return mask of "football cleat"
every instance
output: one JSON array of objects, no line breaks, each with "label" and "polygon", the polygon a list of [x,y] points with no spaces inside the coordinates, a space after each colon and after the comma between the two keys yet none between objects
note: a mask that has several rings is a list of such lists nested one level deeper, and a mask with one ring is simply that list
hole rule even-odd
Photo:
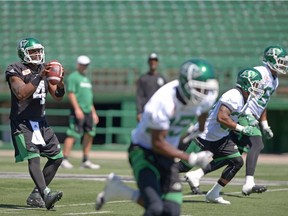
[{"label": "football cleat", "polygon": [[32,206],[30,207],[45,208],[45,203],[42,198],[39,192],[37,191],[33,191],[29,196],[26,201],[27,205]]},{"label": "football cleat", "polygon": [[67,159],[63,159],[63,160],[60,166],[62,167],[60,168],[68,169],[72,169],[73,167],[73,166]]},{"label": "football cleat", "polygon": [[63,192],[59,191],[51,191],[46,194],[44,194],[44,199],[43,199],[45,203],[45,208],[46,206],[47,210],[49,210],[54,208],[54,204],[62,198],[63,194]]},{"label": "football cleat", "polygon": [[113,173],[110,173],[107,179],[107,182],[104,191],[103,191],[97,195],[96,202],[96,207],[95,205],[96,210],[100,210],[106,202],[110,201],[114,196],[115,195],[117,195],[118,187],[122,183],[120,179],[121,178],[117,176]]},{"label": "football cleat", "polygon": [[114,200],[129,199],[136,200],[138,196],[137,190],[130,188],[124,184],[121,180],[119,176],[115,175],[114,173],[110,173],[107,179],[106,184],[106,185],[103,191],[97,195],[95,208],[96,210],[100,210],[106,202]]},{"label": "football cleat", "polygon": [[87,160],[88,161],[83,162],[80,167],[82,168],[95,169],[99,169],[100,167],[101,166],[97,164],[93,164],[91,161]]},{"label": "football cleat", "polygon": [[200,178],[197,176],[196,176],[194,171],[189,171],[191,172],[187,172],[184,177],[185,179],[188,183],[190,187],[192,194],[197,195],[198,193],[198,195],[202,194],[202,192],[199,187],[200,183],[199,184]]},{"label": "football cleat", "polygon": [[202,192],[199,186],[197,187],[191,187],[191,186],[190,184],[191,194],[194,195],[202,195]]},{"label": "football cleat", "polygon": [[242,188],[242,194],[246,196],[248,196],[252,193],[262,193],[266,191],[268,189],[264,186],[258,185],[254,185],[253,187],[246,185],[245,184]]},{"label": "football cleat", "polygon": [[227,205],[231,204],[230,201],[224,200],[224,198],[219,196],[220,195],[215,195],[210,192],[212,191],[208,191],[206,195],[206,202],[221,204],[223,204]]}]

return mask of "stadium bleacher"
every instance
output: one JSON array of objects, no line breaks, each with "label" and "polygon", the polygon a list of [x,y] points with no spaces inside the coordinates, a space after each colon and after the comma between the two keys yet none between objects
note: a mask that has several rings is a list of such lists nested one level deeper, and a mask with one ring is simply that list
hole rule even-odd
[{"label": "stadium bleacher", "polygon": [[[45,48],[47,62],[57,58],[63,65],[67,75],[75,69],[76,57],[82,54],[88,55],[92,59],[89,75],[93,80],[97,106],[113,109],[128,111],[131,116],[117,115],[119,127],[115,129],[114,120],[110,131],[124,130],[119,132],[119,136],[125,134],[124,141],[118,143],[129,143],[130,128],[135,126],[134,114],[135,108],[134,100],[136,79],[148,69],[146,60],[149,52],[157,52],[160,59],[160,71],[170,80],[176,78],[178,69],[182,62],[193,57],[205,58],[215,66],[220,85],[220,91],[223,92],[234,85],[237,72],[241,68],[261,64],[263,49],[272,44],[278,44],[288,49],[288,36],[287,20],[288,2],[283,1],[141,1],[63,1],[1,1],[0,8],[0,41],[1,45],[0,60],[0,71],[2,75],[8,64],[17,61],[16,46],[18,41],[23,37],[32,36],[41,40]],[[275,119],[287,118],[288,100],[288,76],[281,76],[279,88],[271,100],[268,107],[271,111],[271,126],[279,129],[275,131],[275,143],[269,143],[267,151],[272,151],[276,152],[283,148],[276,145],[286,146],[287,140],[284,122],[281,126]],[[4,110],[9,108],[9,91],[3,75],[0,81],[0,96],[1,106]],[[102,128],[107,140],[107,129],[104,124]],[[7,123],[2,120],[2,126],[5,127]],[[108,119],[105,111],[103,116]],[[113,131],[113,141],[116,134]]]},{"label": "stadium bleacher", "polygon": [[[121,85],[127,87],[127,83],[124,78],[118,78],[124,82],[114,82],[115,76],[111,75],[112,79],[106,74],[118,68],[125,71],[133,71],[132,79],[136,79],[139,74],[147,70],[146,57],[149,52],[154,51],[159,52],[161,63],[161,70],[164,74],[168,71],[175,71],[183,61],[192,57],[202,57],[207,59],[215,65],[221,82],[227,79],[227,73],[231,73],[229,77],[227,88],[233,85],[235,74],[239,68],[261,63],[260,59],[264,48],[271,44],[278,44],[288,47],[286,38],[288,31],[286,26],[288,3],[275,1],[155,1],[43,1],[15,2],[3,1],[1,5],[0,24],[1,32],[0,37],[2,46],[1,71],[11,62],[15,61],[15,48],[17,40],[26,36],[34,36],[40,39],[46,47],[47,60],[56,58],[61,61],[68,72],[73,70],[75,58],[80,54],[85,54],[92,57],[92,67],[96,83],[101,85],[102,79],[108,89],[102,88],[104,92],[116,85],[121,89]],[[176,72],[167,74],[169,79],[175,79]],[[128,81],[132,91],[135,82]],[[119,76],[126,77],[125,73],[120,72]]]}]

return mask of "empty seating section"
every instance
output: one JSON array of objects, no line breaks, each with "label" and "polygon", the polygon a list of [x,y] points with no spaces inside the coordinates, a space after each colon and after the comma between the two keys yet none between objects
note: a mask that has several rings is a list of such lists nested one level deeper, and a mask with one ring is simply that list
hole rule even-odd
[{"label": "empty seating section", "polygon": [[235,76],[239,68],[261,63],[262,49],[271,44],[280,44],[288,49],[288,36],[287,20],[288,2],[280,1],[198,1],[101,1],[23,1],[13,2],[5,1],[1,3],[0,26],[1,32],[0,36],[2,47],[0,69],[4,70],[8,63],[15,61],[15,48],[17,40],[25,36],[34,36],[40,39],[45,46],[47,60],[56,59],[62,62],[68,73],[75,69],[75,58],[82,53],[91,57],[92,61],[91,68],[95,85],[99,93],[104,93],[112,90],[129,91],[133,94],[134,84],[139,74],[147,70],[146,60],[148,53],[154,51],[160,54],[161,70],[171,80],[177,76],[177,70],[183,61],[192,57],[202,57],[212,62],[216,67],[220,82],[227,88],[234,85]]}]

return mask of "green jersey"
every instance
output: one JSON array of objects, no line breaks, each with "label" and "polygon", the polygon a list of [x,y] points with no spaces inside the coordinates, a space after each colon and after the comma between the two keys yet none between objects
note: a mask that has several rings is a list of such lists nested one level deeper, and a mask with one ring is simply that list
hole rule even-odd
[{"label": "green jersey", "polygon": [[84,113],[88,113],[91,112],[91,108],[93,104],[93,93],[92,84],[90,80],[84,75],[80,73],[77,71],[75,71],[68,76],[67,83],[67,87],[68,93],[74,93],[80,107]]}]

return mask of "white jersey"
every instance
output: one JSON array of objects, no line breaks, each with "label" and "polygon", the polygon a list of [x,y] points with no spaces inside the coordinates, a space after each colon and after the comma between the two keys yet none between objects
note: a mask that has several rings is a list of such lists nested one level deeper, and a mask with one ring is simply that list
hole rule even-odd
[{"label": "white jersey", "polygon": [[231,116],[232,120],[236,122],[238,121],[238,117],[242,110],[245,105],[244,98],[239,89],[234,88],[229,90],[222,95],[217,102],[210,111],[207,119],[205,123],[205,128],[203,132],[199,135],[199,137],[208,141],[215,141],[219,140],[228,135],[230,130],[222,125],[217,121],[217,116],[221,105],[224,105],[232,111]]},{"label": "white jersey", "polygon": [[138,123],[137,127],[133,130],[131,135],[132,143],[139,145],[147,149],[152,149],[152,142],[151,135],[148,129],[168,130],[168,134],[166,138],[166,141],[175,147],[178,147],[179,140],[183,129],[195,121],[195,119],[203,113],[208,112],[211,107],[214,103],[215,99],[210,100],[213,97],[209,97],[197,105],[190,105],[192,104],[185,105],[178,100],[176,96],[176,89],[179,83],[178,80],[174,80],[161,87],[151,98],[147,103],[144,108],[141,121]]},{"label": "white jersey", "polygon": [[260,99],[252,98],[248,101],[249,105],[245,111],[246,114],[253,114],[258,120],[266,107],[271,97],[271,96],[279,85],[279,82],[278,77],[274,77],[271,73],[269,68],[264,66],[258,66],[253,68],[257,69],[260,73],[261,73],[264,86],[264,93],[262,97]]}]

